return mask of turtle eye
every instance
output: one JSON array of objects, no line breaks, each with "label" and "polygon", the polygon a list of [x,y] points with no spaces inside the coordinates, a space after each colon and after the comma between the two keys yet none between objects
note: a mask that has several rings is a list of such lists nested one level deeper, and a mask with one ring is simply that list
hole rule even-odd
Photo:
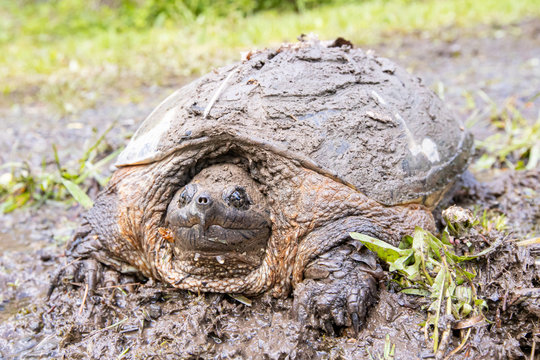
[{"label": "turtle eye", "polygon": [[178,205],[179,207],[183,207],[190,203],[196,191],[196,187],[191,184],[187,184],[184,188],[180,194],[180,195],[178,199]]},{"label": "turtle eye", "polygon": [[252,203],[244,188],[240,187],[235,187],[224,199],[227,204],[228,205],[241,210],[247,210]]}]

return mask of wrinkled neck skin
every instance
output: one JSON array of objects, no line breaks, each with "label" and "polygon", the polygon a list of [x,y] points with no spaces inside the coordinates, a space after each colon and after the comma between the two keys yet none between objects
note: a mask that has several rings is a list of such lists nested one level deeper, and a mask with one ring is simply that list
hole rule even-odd
[{"label": "wrinkled neck skin", "polygon": [[[102,228],[94,218],[92,210],[86,217],[112,258],[124,261],[140,270],[144,275],[156,278],[181,289],[254,295],[271,290],[275,296],[287,296],[294,285],[302,280],[304,267],[319,255],[344,242],[351,231],[364,232],[395,244],[406,234],[411,234],[417,225],[434,232],[435,226],[431,212],[422,205],[413,204],[389,207],[380,204],[348,186],[324,175],[300,166],[295,162],[272,154],[259,151],[248,155],[251,160],[249,172],[259,186],[268,211],[270,233],[265,235],[260,232],[252,247],[247,247],[243,252],[263,249],[259,259],[242,271],[194,271],[186,272],[186,266],[176,260],[182,253],[175,244],[175,220],[168,208],[178,191],[191,180],[178,174],[189,174],[188,169],[194,166],[194,158],[201,158],[199,151],[185,153],[182,159],[172,156],[165,160],[149,165],[125,167],[118,170],[98,203],[116,203],[116,220],[115,227]],[[256,167],[257,160],[265,165]],[[224,154],[229,148],[220,151]]]}]

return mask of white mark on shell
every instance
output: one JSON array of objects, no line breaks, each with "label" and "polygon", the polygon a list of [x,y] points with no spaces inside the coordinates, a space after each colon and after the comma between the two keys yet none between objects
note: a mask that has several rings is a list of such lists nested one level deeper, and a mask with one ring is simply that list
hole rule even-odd
[{"label": "white mark on shell", "polygon": [[396,112],[395,117],[400,123],[402,127],[405,132],[409,145],[409,149],[414,156],[416,156],[421,153],[425,155],[430,162],[434,163],[440,161],[440,156],[438,152],[437,145],[430,139],[426,137],[422,141],[421,145],[416,142],[410,130],[403,119],[400,114]]},{"label": "white mark on shell", "polygon": [[415,156],[422,153],[427,157],[430,162],[434,163],[440,161],[440,157],[436,145],[432,140],[428,138],[424,138],[421,145],[414,143],[410,147],[411,153]]},{"label": "white mark on shell", "polygon": [[382,105],[387,105],[387,102],[374,90],[372,90],[371,93],[372,95],[375,99],[377,101]]},{"label": "white mark on shell", "polygon": [[239,68],[238,67],[231,71],[221,84],[214,94],[210,100],[210,101],[206,107],[203,114],[203,118],[207,118],[209,114],[211,109],[222,93],[228,84],[229,81],[233,75],[237,72]]},{"label": "white mark on shell", "polygon": [[[157,150],[163,136],[170,128],[172,123],[176,116],[176,112],[175,108],[172,108],[167,111],[159,122],[153,124],[146,133],[142,131],[143,127],[139,129],[123,152],[118,157],[116,164],[116,166],[120,166],[130,164],[139,164],[151,162],[160,158],[160,154]],[[143,133],[144,136],[139,136],[139,133]]]},{"label": "white mark on shell", "polygon": [[225,262],[223,257],[221,256],[216,256],[216,259],[219,264],[224,264],[224,262]]},{"label": "white mark on shell", "polygon": [[423,152],[426,156],[432,163],[440,161],[440,157],[437,148],[437,146],[432,140],[428,138],[424,138],[422,142],[422,148]]}]

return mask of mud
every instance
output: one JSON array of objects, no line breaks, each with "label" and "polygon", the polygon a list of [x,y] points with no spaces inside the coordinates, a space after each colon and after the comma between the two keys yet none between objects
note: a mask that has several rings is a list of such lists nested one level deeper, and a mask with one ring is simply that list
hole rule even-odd
[{"label": "mud", "polygon": [[[380,298],[371,310],[365,326],[358,336],[346,331],[334,338],[296,322],[291,313],[292,299],[277,300],[267,296],[252,299],[252,307],[247,306],[225,295],[192,293],[170,289],[159,284],[126,277],[119,281],[141,284],[100,290],[84,301],[84,286],[70,285],[46,301],[45,296],[53,269],[64,264],[63,244],[77,226],[80,209],[48,204],[38,210],[27,210],[0,217],[0,295],[0,358],[118,358],[240,358],[298,359],[309,358],[351,359],[383,356],[386,335],[395,346],[396,359],[433,358],[417,324],[424,320],[417,298],[394,293],[382,279]],[[540,87],[540,66],[533,60],[540,58],[539,20],[533,20],[509,28],[482,29],[473,35],[451,29],[427,40],[420,34],[398,41],[392,37],[377,50],[379,54],[396,59],[435,86],[440,81],[445,84],[445,98],[464,118],[467,114],[461,94],[465,90],[483,89],[497,104],[514,95],[523,111],[537,114],[540,107],[539,99],[534,97]],[[539,296],[525,296],[526,290],[540,287],[539,269],[534,267],[531,249],[518,248],[507,240],[503,248],[478,265],[482,294],[488,300],[490,324],[477,324],[468,343],[456,358],[524,358],[529,356],[535,335],[538,349]],[[125,142],[124,135],[134,131],[137,125],[170,89],[153,89],[145,103],[136,105],[104,104],[75,118],[44,117],[40,107],[4,109],[2,115],[10,130],[0,135],[1,161],[24,160],[39,165],[51,142],[62,144],[61,155],[76,158],[81,142],[92,134],[92,125],[101,129],[116,118],[119,125],[109,137],[113,147]],[[459,204],[484,206],[506,213],[513,234],[509,238],[538,235],[540,169],[527,172],[506,172],[486,175],[477,182],[465,182],[453,200]],[[494,130],[481,121],[473,130],[477,136],[484,137]],[[457,346],[458,334],[454,334],[449,350]],[[58,132],[58,121],[67,126]],[[502,235],[494,231],[491,241]],[[12,138],[24,139],[14,144]],[[71,127],[70,123],[84,124]]]}]

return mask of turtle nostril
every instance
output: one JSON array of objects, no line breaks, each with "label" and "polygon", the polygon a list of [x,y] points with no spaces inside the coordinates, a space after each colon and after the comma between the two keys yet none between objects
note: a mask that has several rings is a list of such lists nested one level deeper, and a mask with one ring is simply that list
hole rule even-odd
[{"label": "turtle nostril", "polygon": [[196,200],[197,204],[202,205],[210,205],[211,201],[210,196],[206,194],[202,194],[198,196]]}]

